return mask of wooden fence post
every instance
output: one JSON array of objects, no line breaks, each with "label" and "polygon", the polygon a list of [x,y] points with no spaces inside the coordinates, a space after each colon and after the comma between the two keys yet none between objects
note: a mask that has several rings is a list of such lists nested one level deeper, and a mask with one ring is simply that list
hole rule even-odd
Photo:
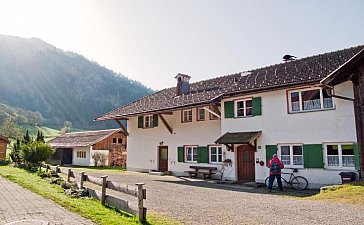
[{"label": "wooden fence post", "polygon": [[146,193],[145,195],[143,187],[146,184],[142,183],[136,183],[138,190],[137,188],[138,205],[138,217],[140,222],[144,222],[146,219],[146,209],[147,208],[143,207],[143,200],[146,196]]},{"label": "wooden fence post", "polygon": [[50,165],[46,164],[46,172],[48,172],[49,166]]},{"label": "wooden fence post", "polygon": [[107,178],[108,176],[106,175],[101,177],[102,179],[102,192],[101,201],[102,205],[105,205],[106,198],[106,194]]},{"label": "wooden fence post", "polygon": [[83,189],[84,187],[84,176],[85,172],[83,171],[79,173],[80,175],[80,187],[78,188]]},{"label": "wooden fence post", "polygon": [[55,174],[58,175],[59,168],[58,164],[55,168]]},{"label": "wooden fence post", "polygon": [[71,172],[71,168],[68,168],[67,178],[67,182],[70,182]]}]

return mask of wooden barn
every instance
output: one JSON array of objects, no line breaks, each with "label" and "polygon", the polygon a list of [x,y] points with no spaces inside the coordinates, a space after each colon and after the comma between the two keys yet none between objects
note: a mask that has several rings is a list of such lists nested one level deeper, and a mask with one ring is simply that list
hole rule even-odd
[{"label": "wooden barn", "polygon": [[106,157],[106,161],[97,163],[100,165],[104,164],[111,166],[116,165],[121,166],[125,166],[126,158],[126,144],[127,139],[125,133],[120,129],[111,129],[109,130],[104,130],[80,132],[67,133],[49,141],[48,144],[56,149],[56,151],[48,161],[49,163],[61,165],[69,165],[92,166],[96,165],[95,161],[96,155]]},{"label": "wooden barn", "polygon": [[4,160],[6,159],[6,155],[7,145],[8,144],[10,143],[9,139],[4,136],[0,135],[0,160]]}]

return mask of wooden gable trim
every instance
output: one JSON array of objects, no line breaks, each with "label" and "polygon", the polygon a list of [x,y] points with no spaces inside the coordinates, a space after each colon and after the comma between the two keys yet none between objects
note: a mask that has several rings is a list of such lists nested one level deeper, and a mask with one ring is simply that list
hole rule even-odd
[{"label": "wooden gable trim", "polygon": [[128,133],[126,128],[124,126],[120,121],[115,119],[115,121],[120,127],[123,131],[123,133],[124,131],[126,135],[129,136],[129,133]]},{"label": "wooden gable trim", "polygon": [[171,127],[165,119],[162,114],[158,114],[159,119],[161,120],[164,125],[171,134],[173,134],[173,131]]}]

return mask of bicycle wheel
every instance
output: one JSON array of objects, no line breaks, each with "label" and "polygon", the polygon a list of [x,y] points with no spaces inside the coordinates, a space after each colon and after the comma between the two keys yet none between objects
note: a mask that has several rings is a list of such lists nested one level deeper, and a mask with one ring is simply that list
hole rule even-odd
[{"label": "bicycle wheel", "polygon": [[[278,187],[277,179],[275,179],[272,186],[272,189],[277,189]],[[267,188],[269,185],[269,178],[268,176],[265,180],[265,184]]]},{"label": "bicycle wheel", "polygon": [[292,187],[296,190],[303,190],[307,188],[308,184],[308,183],[307,179],[301,176],[297,176],[293,178],[290,184],[291,184]]}]

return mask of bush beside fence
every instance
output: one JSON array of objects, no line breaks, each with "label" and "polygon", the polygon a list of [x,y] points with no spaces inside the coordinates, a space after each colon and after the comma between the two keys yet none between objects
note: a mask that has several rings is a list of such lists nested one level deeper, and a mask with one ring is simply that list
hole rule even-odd
[{"label": "bush beside fence", "polygon": [[[67,181],[70,182],[74,177],[79,189],[86,189],[92,197],[100,201],[103,205],[107,204],[118,209],[137,216],[140,222],[144,222],[146,219],[147,208],[144,205],[144,201],[146,198],[146,189],[143,189],[144,183],[136,183],[136,188],[132,189],[126,184],[120,184],[113,181],[107,180],[107,176],[103,176],[99,178],[88,175],[83,172],[76,172],[69,168],[67,170],[59,167],[60,166],[53,166],[42,164],[42,168],[46,168],[46,171],[51,170],[55,172],[56,174],[61,173],[67,176]],[[107,194],[107,189],[109,189],[129,195],[136,197],[138,202],[137,207],[131,205],[126,201],[117,197]],[[99,186],[101,186],[101,192],[87,187],[85,187],[85,182],[89,182]]]}]

